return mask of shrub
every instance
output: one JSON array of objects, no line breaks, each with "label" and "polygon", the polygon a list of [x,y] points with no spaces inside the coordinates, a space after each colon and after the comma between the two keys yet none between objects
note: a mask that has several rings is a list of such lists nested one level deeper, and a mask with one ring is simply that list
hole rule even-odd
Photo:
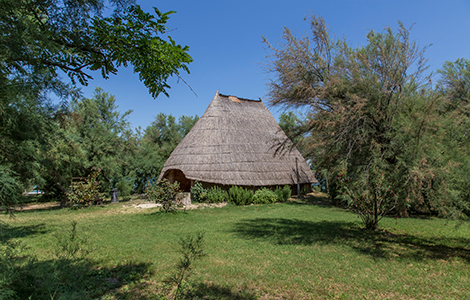
[{"label": "shrub", "polygon": [[301,196],[306,196],[308,193],[310,189],[308,185],[304,185],[300,192],[301,192]]},{"label": "shrub", "polygon": [[27,250],[26,246],[19,241],[13,241],[6,231],[10,230],[8,225],[0,223],[0,299],[19,299],[17,295],[18,287],[14,285],[26,275],[24,269],[27,262],[27,257],[25,253]]},{"label": "shrub", "polygon": [[273,203],[277,201],[277,197],[275,193],[273,191],[266,188],[263,188],[256,191],[253,197],[253,203],[256,204],[268,204]]},{"label": "shrub", "polygon": [[0,165],[0,208],[5,208],[7,212],[11,212],[10,207],[15,205],[20,202],[20,196],[22,191],[21,186],[18,179],[16,175],[12,170],[5,166]]},{"label": "shrub", "polygon": [[191,274],[192,266],[196,260],[200,259],[206,255],[204,248],[204,232],[200,232],[193,236],[188,234],[185,238],[181,238],[179,242],[180,246],[181,247],[179,251],[182,256],[176,266],[176,272],[171,276],[165,280],[165,283],[176,286],[176,289],[173,296],[173,299],[179,299],[179,296],[183,293],[184,283]]},{"label": "shrub", "polygon": [[291,196],[291,190],[290,186],[286,185],[282,188],[278,186],[275,191],[276,196],[278,201],[281,202],[286,202]]},{"label": "shrub", "polygon": [[180,187],[178,182],[171,183],[165,178],[164,180],[158,181],[150,186],[148,190],[147,195],[151,201],[162,204],[162,210],[165,212],[175,212],[178,206],[178,204],[175,199],[177,194],[181,192]]},{"label": "shrub", "polygon": [[72,220],[71,225],[71,229],[67,232],[58,233],[54,235],[57,240],[55,254],[58,259],[73,260],[73,259],[80,260],[84,259],[93,249],[87,244],[87,239],[78,236],[77,227],[77,222]]},{"label": "shrub", "polygon": [[133,188],[134,182],[128,178],[124,177],[122,178],[120,178],[115,184],[115,188],[117,188],[119,192],[119,195],[124,198],[124,197],[128,197],[131,195]]},{"label": "shrub", "polygon": [[229,189],[228,193],[229,197],[229,201],[237,205],[248,205],[252,203],[253,201],[253,197],[254,193],[252,190],[248,190],[245,188],[237,186],[233,186]]},{"label": "shrub", "polygon": [[207,193],[207,202],[212,203],[220,203],[228,200],[228,193],[220,188],[221,187],[212,187]]},{"label": "shrub", "polygon": [[88,206],[92,204],[94,200],[99,197],[99,188],[101,182],[96,179],[100,175],[101,169],[98,169],[92,172],[84,181],[74,182],[70,185],[70,190],[67,194],[67,199],[70,203],[72,205],[84,206]]},{"label": "shrub", "polygon": [[203,187],[201,183],[197,181],[196,180],[194,186],[192,186],[190,190],[192,195],[193,195],[193,199],[192,200],[196,202],[204,202],[207,198],[207,190]]}]

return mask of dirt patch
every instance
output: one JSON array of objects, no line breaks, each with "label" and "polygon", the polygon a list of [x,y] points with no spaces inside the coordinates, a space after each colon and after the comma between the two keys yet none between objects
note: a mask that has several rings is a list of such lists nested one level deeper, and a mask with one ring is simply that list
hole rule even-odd
[{"label": "dirt patch", "polygon": [[[221,203],[216,204],[196,203],[195,203],[181,207],[181,209],[201,209],[208,208],[223,207],[227,205],[226,201]],[[129,207],[133,206],[132,207],[144,209],[147,208],[151,208],[163,206],[161,205],[162,204],[145,202],[145,203],[134,204],[132,205],[126,206]]]},{"label": "dirt patch", "polygon": [[227,205],[227,202],[224,202],[220,203],[216,203],[218,204],[210,203],[212,204],[200,203],[196,203],[185,206],[185,209],[197,209],[212,208],[219,207],[217,208],[223,207]]}]

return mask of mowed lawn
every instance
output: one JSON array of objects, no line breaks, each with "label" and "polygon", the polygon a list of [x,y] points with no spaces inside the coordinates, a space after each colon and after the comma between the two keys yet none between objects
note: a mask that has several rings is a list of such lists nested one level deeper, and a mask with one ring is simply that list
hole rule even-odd
[{"label": "mowed lawn", "polygon": [[180,255],[178,241],[181,237],[201,231],[205,232],[205,248],[207,256],[196,262],[187,287],[192,289],[191,299],[453,299],[470,299],[470,226],[468,222],[415,218],[384,218],[380,224],[381,230],[377,232],[364,231],[356,215],[341,208],[296,202],[280,204],[198,209],[173,215],[157,213],[157,208],[141,209],[130,206],[133,202],[122,202],[117,204],[78,210],[18,211],[14,220],[2,215],[0,220],[10,225],[9,231],[13,239],[22,241],[37,258],[36,264],[44,264],[45,271],[53,258],[57,233],[71,228],[70,221],[76,221],[79,235],[86,238],[93,250],[84,264],[75,266],[76,271],[82,269],[85,279],[80,277],[71,289],[86,289],[85,297],[103,299],[158,299],[162,281],[172,273]]}]

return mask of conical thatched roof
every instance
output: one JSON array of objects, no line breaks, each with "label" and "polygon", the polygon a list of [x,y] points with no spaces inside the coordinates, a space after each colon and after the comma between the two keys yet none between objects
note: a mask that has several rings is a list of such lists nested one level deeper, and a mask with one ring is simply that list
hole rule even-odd
[{"label": "conical thatched roof", "polygon": [[305,160],[297,149],[275,155],[279,140],[284,141],[286,137],[274,118],[265,106],[262,101],[242,99],[234,96],[225,96],[217,92],[209,106],[204,114],[175,149],[167,160],[159,177],[161,179],[172,170],[181,170],[187,179],[223,185],[256,186],[292,185],[297,183],[297,164],[298,170],[299,183],[312,183],[317,181]]}]

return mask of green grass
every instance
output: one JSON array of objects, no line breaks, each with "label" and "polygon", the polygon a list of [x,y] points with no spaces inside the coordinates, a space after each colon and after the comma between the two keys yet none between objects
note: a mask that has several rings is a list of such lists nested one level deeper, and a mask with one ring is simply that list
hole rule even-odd
[{"label": "green grass", "polygon": [[10,225],[8,229],[11,239],[20,240],[30,247],[27,253],[37,257],[38,270],[57,270],[52,250],[57,241],[53,234],[70,228],[70,221],[78,221],[79,236],[86,237],[94,249],[88,259],[78,263],[70,262],[63,270],[74,270],[75,286],[67,288],[69,281],[65,278],[59,287],[55,287],[56,296],[77,294],[77,299],[91,298],[106,299],[158,299],[162,281],[171,274],[179,257],[178,239],[188,234],[204,231],[207,256],[195,263],[188,298],[213,299],[470,299],[470,234],[469,223],[436,219],[402,219],[384,218],[380,224],[381,230],[377,232],[363,230],[356,215],[341,209],[328,206],[314,205],[299,202],[295,203],[200,209],[174,215],[157,213],[156,209],[140,209],[125,207],[129,202],[78,210],[19,211],[14,220],[4,216],[0,219]]}]

